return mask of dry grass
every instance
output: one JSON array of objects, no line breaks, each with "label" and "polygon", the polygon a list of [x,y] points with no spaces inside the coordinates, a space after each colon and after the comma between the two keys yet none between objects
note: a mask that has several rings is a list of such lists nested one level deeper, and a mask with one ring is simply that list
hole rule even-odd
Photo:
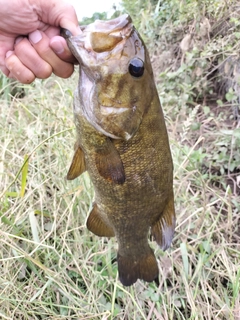
[{"label": "dry grass", "polygon": [[[54,78],[44,81],[36,81],[34,85],[26,87],[26,96],[20,99],[15,98],[10,101],[1,100],[0,130],[0,264],[1,268],[0,281],[0,319],[121,319],[128,320],[207,319],[240,320],[240,211],[239,196],[231,190],[224,177],[219,176],[218,183],[214,183],[216,176],[210,172],[204,172],[204,159],[201,148],[205,142],[205,153],[211,152],[212,146],[206,145],[206,141],[216,141],[219,136],[217,125],[209,131],[205,130],[193,131],[191,126],[201,117],[200,106],[187,113],[184,104],[176,117],[172,117],[175,108],[171,103],[164,105],[175,168],[174,188],[176,201],[177,223],[176,233],[171,249],[166,252],[159,250],[153,241],[152,244],[159,259],[160,275],[160,286],[139,281],[130,288],[123,287],[118,280],[116,261],[116,239],[108,241],[95,236],[86,229],[85,221],[92,204],[93,191],[87,174],[69,183],[65,178],[72,154],[75,132],[72,120],[72,90],[76,87],[77,75],[70,80],[61,80]],[[213,120],[220,123],[220,117]]]}]

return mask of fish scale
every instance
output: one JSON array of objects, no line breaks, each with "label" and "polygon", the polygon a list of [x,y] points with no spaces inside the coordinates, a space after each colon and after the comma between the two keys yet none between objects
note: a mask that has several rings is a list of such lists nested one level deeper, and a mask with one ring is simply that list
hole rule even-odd
[{"label": "fish scale", "polygon": [[98,236],[115,237],[118,243],[118,252],[117,256],[119,277],[123,285],[130,286],[140,279],[150,282],[158,277],[158,264],[153,252],[148,243],[148,238],[150,231],[159,246],[165,251],[171,244],[175,227],[175,217],[173,187],[173,167],[168,138],[164,118],[155,84],[149,56],[144,43],[134,27],[131,18],[127,15],[123,15],[115,19],[108,21],[96,21],[92,24],[81,27],[82,33],[77,36],[71,36],[69,31],[63,30],[62,34],[66,39],[70,49],[79,62],[79,82],[75,93],[73,110],[77,132],[77,139],[74,156],[68,174],[68,179],[74,179],[87,170],[94,186],[95,196],[92,210],[87,220],[87,228]]}]

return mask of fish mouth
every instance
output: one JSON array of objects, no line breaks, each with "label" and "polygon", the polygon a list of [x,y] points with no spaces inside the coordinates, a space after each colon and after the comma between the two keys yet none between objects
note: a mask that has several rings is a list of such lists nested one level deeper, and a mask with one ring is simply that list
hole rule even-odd
[{"label": "fish mouth", "polygon": [[[124,41],[129,38],[133,30],[133,26],[131,18],[127,13],[109,21],[97,20],[89,25],[80,27],[82,33],[77,36],[71,36],[68,30],[61,33],[72,45],[75,48],[73,53],[78,60],[82,60],[79,62],[83,63],[83,55],[84,53],[80,50],[86,50],[88,54],[90,51],[94,58],[94,53],[99,54],[104,53],[104,62],[106,52],[110,52],[120,45]],[[122,47],[121,50],[119,49],[122,53]]]},{"label": "fish mouth", "polygon": [[123,112],[130,111],[132,109],[134,112],[135,107],[130,108],[128,107],[121,107],[109,106],[105,106],[101,105],[100,108],[101,114],[103,115],[120,114],[125,113]]},{"label": "fish mouth", "polygon": [[119,34],[127,25],[133,23],[131,18],[128,14],[124,14],[112,20],[105,20],[107,21],[101,20],[95,20],[92,24],[85,26],[80,27],[82,31],[88,31],[100,33],[104,33],[108,34],[115,35],[116,31]]}]

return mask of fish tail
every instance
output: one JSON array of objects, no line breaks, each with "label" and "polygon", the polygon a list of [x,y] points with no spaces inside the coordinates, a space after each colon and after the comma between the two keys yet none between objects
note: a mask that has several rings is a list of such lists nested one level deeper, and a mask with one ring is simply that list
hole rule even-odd
[{"label": "fish tail", "polygon": [[135,283],[137,279],[141,279],[148,282],[152,282],[158,278],[159,271],[157,261],[153,252],[150,246],[146,255],[138,257],[130,256],[122,256],[118,253],[117,261],[118,261],[119,278],[121,282],[124,286],[130,286]]}]

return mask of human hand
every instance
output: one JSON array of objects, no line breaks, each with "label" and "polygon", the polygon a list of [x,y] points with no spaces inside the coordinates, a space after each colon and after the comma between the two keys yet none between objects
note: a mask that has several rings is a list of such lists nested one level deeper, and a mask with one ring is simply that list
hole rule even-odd
[{"label": "human hand", "polygon": [[77,35],[81,32],[78,26],[78,22],[74,8],[61,0],[0,0],[1,11],[0,12],[0,68],[3,73],[10,78],[14,78],[23,83],[31,83],[37,78],[43,79],[48,77],[53,73],[60,77],[65,78],[69,77],[72,73],[74,69],[73,63],[76,61],[69,50],[65,40],[60,35],[60,27],[70,30],[73,35]]}]

